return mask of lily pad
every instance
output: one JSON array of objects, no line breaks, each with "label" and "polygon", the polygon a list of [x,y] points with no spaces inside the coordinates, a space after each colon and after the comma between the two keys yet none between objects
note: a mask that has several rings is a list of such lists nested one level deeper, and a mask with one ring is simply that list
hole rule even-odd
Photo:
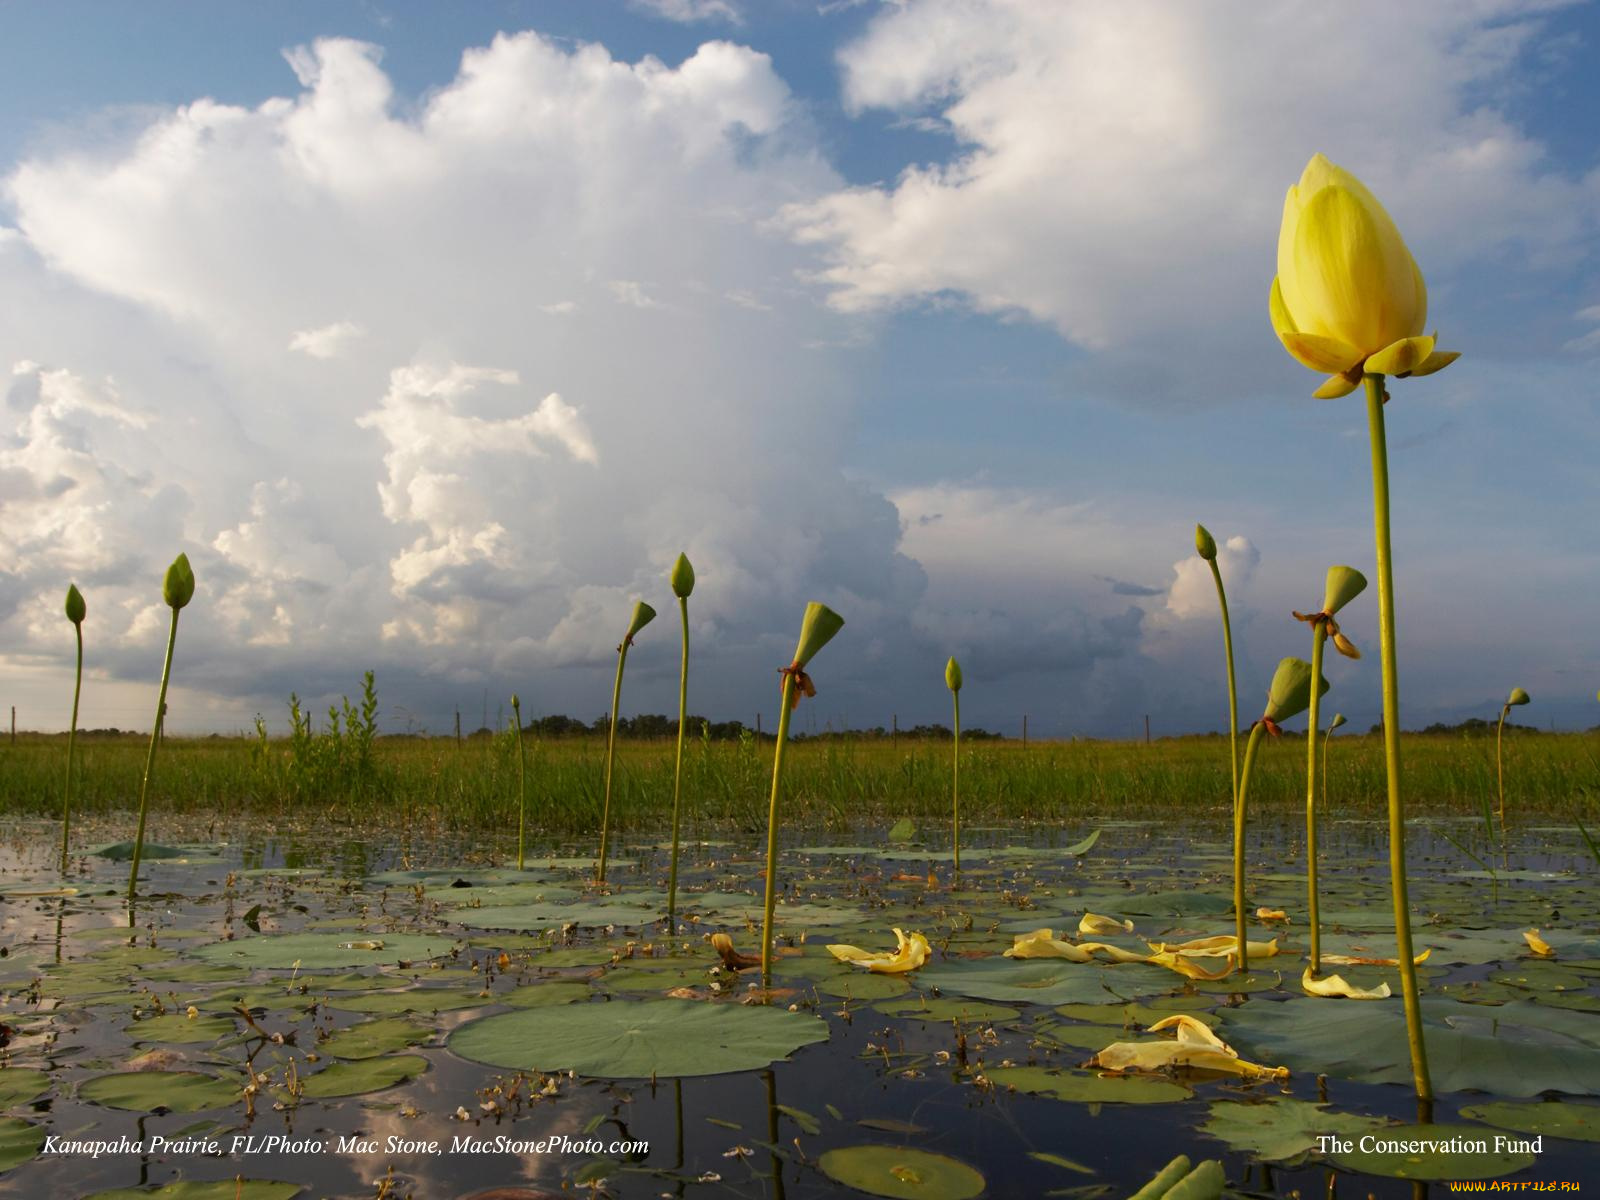
[{"label": "lily pad", "polygon": [[584,1076],[611,1078],[689,1077],[760,1069],[801,1047],[828,1039],[828,1024],[819,1018],[782,1009],[682,1000],[617,1001],[511,1012],[467,1022],[452,1033],[448,1045],[457,1055],[487,1065],[520,1070],[572,1070]]},{"label": "lily pad", "polygon": [[1505,1129],[1537,1135],[1600,1143],[1600,1105],[1583,1104],[1564,1101],[1551,1101],[1530,1104],[1494,1101],[1460,1109],[1462,1117]]},{"label": "lily pad", "polygon": [[287,969],[298,967],[306,969],[342,968],[363,965],[385,966],[402,961],[424,961],[449,954],[454,940],[444,935],[341,933],[305,933],[260,935],[213,943],[196,948],[191,953],[210,963],[231,963],[250,968]]},{"label": "lily pad", "polygon": [[140,1043],[189,1044],[211,1043],[234,1033],[237,1027],[233,1018],[211,1015],[190,1019],[183,1013],[170,1013],[137,1021],[125,1027],[123,1031]]},{"label": "lily pad", "polygon": [[986,1186],[984,1178],[977,1170],[958,1160],[944,1155],[908,1147],[869,1144],[829,1150],[821,1155],[817,1164],[830,1179],[869,1194],[899,1200],[970,1200],[982,1194]]},{"label": "lily pad", "polygon": [[85,1196],[81,1200],[290,1200],[304,1191],[306,1185],[280,1181],[229,1179],[217,1181],[181,1181],[153,1188],[121,1188],[98,1192]]},{"label": "lily pad", "polygon": [[1386,1177],[1415,1180],[1473,1180],[1497,1178],[1525,1168],[1537,1161],[1534,1153],[1494,1149],[1494,1135],[1489,1131],[1468,1126],[1413,1125],[1393,1127],[1373,1136],[1372,1148],[1330,1154],[1331,1160],[1350,1169]]},{"label": "lily pad", "polygon": [[962,997],[930,997],[918,994],[883,1001],[873,1006],[878,1011],[887,1015],[904,1019],[943,1022],[959,1021],[965,1024],[989,1024],[1016,1020],[1020,1014],[1019,1009]]},{"label": "lily pad", "polygon": [[372,1014],[428,1013],[445,1012],[484,1006],[498,1002],[496,998],[482,995],[477,989],[431,988],[415,987],[404,991],[381,991],[350,995],[333,995],[326,1000],[327,1006],[341,1011],[360,1012]]},{"label": "lily pad", "polygon": [[46,1072],[29,1068],[12,1067],[0,1069],[0,1110],[31,1101],[48,1091],[51,1085],[51,1078]]},{"label": "lily pad", "polygon": [[44,1126],[13,1118],[0,1118],[0,1173],[36,1157],[42,1147],[46,1133]]},{"label": "lily pad", "polygon": [[428,1067],[427,1059],[415,1054],[335,1062],[315,1074],[302,1077],[304,1098],[313,1099],[328,1099],[368,1094],[406,1082],[424,1073]]},{"label": "lily pad", "polygon": [[844,974],[819,982],[816,986],[818,993],[846,999],[875,1000],[899,996],[910,990],[910,985],[905,978],[897,975],[866,972],[857,969],[852,973]]},{"label": "lily pad", "polygon": [[340,1059],[357,1060],[373,1058],[424,1042],[432,1035],[430,1028],[399,1017],[388,1017],[361,1022],[338,1030],[320,1045],[322,1054]]},{"label": "lily pad", "polygon": [[237,1082],[195,1072],[134,1071],[102,1075],[88,1079],[78,1086],[78,1099],[112,1108],[145,1113],[161,1110],[183,1113],[195,1112],[231,1105],[240,1098],[241,1088]]},{"label": "lily pad", "polygon": [[1382,1129],[1386,1123],[1379,1119],[1340,1113],[1310,1102],[1284,1097],[1261,1103],[1222,1101],[1212,1104],[1209,1120],[1199,1131],[1228,1144],[1231,1148],[1249,1152],[1266,1161],[1295,1165],[1305,1160],[1320,1144],[1318,1139],[1324,1135],[1343,1135],[1353,1138]]},{"label": "lily pad", "polygon": [[1024,1002],[1049,1005],[1122,1001],[1172,990],[1182,981],[1175,975],[1160,968],[1131,964],[1108,966],[1095,963],[1077,964],[1054,960],[1017,961],[999,957],[961,962],[947,962],[921,969],[916,980],[921,987],[1004,1002]]},{"label": "lily pad", "polygon": [[1192,1094],[1189,1089],[1171,1081],[1135,1075],[1105,1076],[1086,1071],[1061,1071],[1035,1066],[1001,1066],[985,1072],[989,1079],[998,1087],[1075,1103],[1116,1103],[1139,1104],[1171,1103],[1188,1099]]}]

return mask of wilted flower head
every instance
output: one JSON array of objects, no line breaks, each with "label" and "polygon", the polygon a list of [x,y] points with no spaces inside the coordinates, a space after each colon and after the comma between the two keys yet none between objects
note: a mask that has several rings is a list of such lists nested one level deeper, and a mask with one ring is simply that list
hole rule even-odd
[{"label": "wilted flower head", "polygon": [[81,624],[86,618],[86,602],[75,584],[71,584],[65,599],[65,613],[70,622],[76,625]]},{"label": "wilted flower head", "polygon": [[186,555],[181,552],[169,567],[164,578],[163,593],[165,603],[175,610],[180,610],[188,604],[193,596],[195,588],[195,577]]},{"label": "wilted flower head", "polygon": [[804,668],[821,648],[827,644],[839,631],[845,623],[842,617],[823,604],[813,601],[808,604],[803,621],[801,633],[793,661],[794,666]]},{"label": "wilted flower head", "polygon": [[669,578],[674,595],[681,599],[686,598],[692,593],[695,583],[695,575],[692,566],[684,553],[680,553],[671,570]]},{"label": "wilted flower head", "polygon": [[1335,398],[1352,392],[1366,372],[1399,376],[1431,374],[1450,364],[1459,354],[1435,350],[1435,336],[1423,335],[1427,317],[1427,287],[1395,224],[1379,202],[1355,176],[1316,153],[1309,161],[1298,184],[1287,189],[1277,253],[1277,271],[1268,300],[1272,325],[1289,353],[1307,367],[1331,376],[1314,394],[1320,398]]},{"label": "wilted flower head", "polygon": [[1195,535],[1196,553],[1203,559],[1209,562],[1216,560],[1218,550],[1214,538],[1203,525],[1197,524]]},{"label": "wilted flower head", "polygon": [[1508,700],[1506,702],[1506,707],[1525,705],[1530,703],[1530,698],[1527,692],[1520,687],[1516,687],[1511,690]]},{"label": "wilted flower head", "polygon": [[1348,723],[1347,720],[1342,713],[1336,713],[1332,721],[1329,726],[1329,730],[1336,729]]},{"label": "wilted flower head", "polygon": [[962,671],[956,659],[952,657],[948,660],[945,672],[945,679],[948,689],[954,692],[959,692],[963,683]]},{"label": "wilted flower head", "polygon": [[1333,616],[1365,588],[1367,581],[1359,571],[1347,566],[1329,567],[1326,581],[1324,603],[1321,611],[1309,614],[1292,612],[1297,619],[1314,625],[1324,624],[1337,650],[1346,657],[1358,660],[1361,656],[1359,649],[1342,633]]},{"label": "wilted flower head", "polygon": [[[1294,657],[1285,657],[1278,665],[1269,689],[1268,702],[1262,718],[1270,726],[1277,725],[1309,708],[1312,668],[1308,662]],[[1325,694],[1330,685],[1325,678],[1318,681],[1318,696]]]},{"label": "wilted flower head", "polygon": [[624,640],[624,645],[631,645],[636,634],[656,616],[655,610],[649,605],[642,601],[637,601],[634,607],[630,622]]}]

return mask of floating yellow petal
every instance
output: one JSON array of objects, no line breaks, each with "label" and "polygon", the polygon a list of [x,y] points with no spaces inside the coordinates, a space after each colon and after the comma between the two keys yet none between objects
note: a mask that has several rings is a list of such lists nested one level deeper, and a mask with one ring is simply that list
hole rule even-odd
[{"label": "floating yellow petal", "polygon": [[1162,951],[1148,957],[1145,961],[1157,965],[1166,967],[1188,978],[1207,981],[1219,980],[1230,974],[1233,969],[1233,957],[1225,959],[1221,968],[1214,972],[1207,971],[1195,957],[1182,956],[1172,951]]},{"label": "floating yellow petal", "polygon": [[1114,945],[1095,942],[1085,942],[1080,944],[1079,948],[1093,955],[1100,955],[1110,961],[1118,963],[1143,963],[1151,961],[1149,957]]},{"label": "floating yellow petal", "polygon": [[[1320,956],[1323,963],[1338,965],[1399,966],[1398,958],[1367,957],[1324,953]],[[1427,960],[1431,954],[1431,947],[1415,955],[1412,961],[1416,964],[1421,964]]]},{"label": "floating yellow petal", "polygon": [[1532,952],[1536,955],[1544,957],[1555,957],[1555,951],[1539,934],[1537,930],[1531,930],[1523,933],[1524,938]]},{"label": "floating yellow petal", "polygon": [[905,973],[924,965],[932,951],[927,940],[921,933],[906,934],[896,927],[897,949],[893,952],[870,952],[854,946],[839,944],[828,945],[827,949],[838,959],[878,973]]},{"label": "floating yellow petal", "polygon": [[1203,1046],[1235,1056],[1237,1052],[1227,1044],[1208,1026],[1191,1015],[1180,1013],[1164,1018],[1149,1027],[1149,1032],[1154,1033],[1172,1029],[1179,1042]]},{"label": "floating yellow petal", "polygon": [[1131,1043],[1114,1043],[1106,1047],[1089,1060],[1088,1065],[1107,1071],[1142,1071],[1151,1072],[1180,1068],[1202,1069],[1249,1078],[1283,1079],[1289,1076],[1288,1068],[1263,1066],[1246,1061],[1226,1052],[1189,1042],[1164,1040],[1153,1042]]},{"label": "floating yellow petal", "polygon": [[1108,935],[1133,931],[1134,923],[1130,920],[1121,920],[1092,913],[1085,913],[1080,920],[1078,930],[1079,934]]},{"label": "floating yellow petal", "polygon": [[1255,914],[1258,920],[1288,920],[1288,915],[1283,909],[1271,909],[1259,906]]},{"label": "floating yellow petal", "polygon": [[1077,945],[1054,938],[1054,930],[1045,928],[1026,934],[1014,936],[1014,946],[1004,952],[1004,956],[1020,959],[1047,958],[1057,958],[1079,963],[1092,962],[1092,954]]},{"label": "floating yellow petal", "polygon": [[1303,973],[1302,984],[1305,991],[1312,995],[1327,997],[1337,997],[1355,1000],[1379,1000],[1391,997],[1391,991],[1387,982],[1381,983],[1377,989],[1366,989],[1355,987],[1338,975],[1331,975],[1324,979],[1315,979],[1309,965]]},{"label": "floating yellow petal", "polygon": [[[1218,957],[1237,956],[1237,935],[1217,935],[1176,944],[1150,943],[1156,953],[1170,952],[1182,957]],[[1265,943],[1246,941],[1249,958],[1274,957],[1279,954],[1278,940],[1274,939]]]}]

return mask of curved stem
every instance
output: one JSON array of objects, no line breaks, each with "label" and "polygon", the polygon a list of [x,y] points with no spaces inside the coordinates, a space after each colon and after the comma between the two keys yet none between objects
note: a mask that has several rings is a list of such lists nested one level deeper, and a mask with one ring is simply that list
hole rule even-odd
[{"label": "curved stem", "polygon": [[778,841],[778,810],[782,766],[793,706],[795,674],[787,672],[783,678],[780,706],[780,720],[776,736],[772,786],[770,799],[766,865],[761,974],[763,991],[769,990],[772,949],[772,930],[776,896],[775,882]]},{"label": "curved stem", "polygon": [[1311,939],[1310,962],[1313,975],[1320,974],[1320,931],[1317,874],[1318,859],[1317,842],[1317,822],[1315,805],[1316,763],[1316,738],[1319,716],[1319,684],[1322,678],[1322,664],[1327,631],[1326,621],[1318,620],[1314,626],[1311,662],[1311,685],[1306,740],[1307,746],[1306,807],[1308,912]]},{"label": "curved stem", "polygon": [[959,691],[952,691],[954,710],[952,783],[952,799],[953,809],[952,832],[954,863],[954,871],[959,875],[960,867],[959,780],[959,756],[960,724]]},{"label": "curved stem", "polygon": [[518,760],[519,795],[519,812],[517,854],[517,870],[524,870],[525,856],[526,802],[525,753],[519,699],[514,696],[512,703],[516,736]]},{"label": "curved stem", "polygon": [[679,597],[682,632],[682,651],[680,671],[679,714],[676,751],[671,834],[671,857],[669,870],[668,935],[672,935],[676,928],[675,907],[680,845],[680,800],[686,717],[687,678],[690,643],[687,610],[687,597]]},{"label": "curved stem", "polygon": [[1247,797],[1251,771],[1259,744],[1266,727],[1264,723],[1257,723],[1251,729],[1243,759],[1238,797],[1234,807],[1234,893],[1238,958],[1237,972],[1242,975],[1248,973],[1248,950],[1246,925],[1245,878],[1245,857],[1244,852],[1246,823],[1245,818]]},{"label": "curved stem", "polygon": [[613,694],[607,748],[601,833],[597,866],[597,882],[604,884],[606,876],[609,818],[620,695],[628,643],[625,639],[618,647],[618,662]]},{"label": "curved stem", "polygon": [[146,826],[148,790],[158,745],[162,735],[168,687],[178,625],[179,609],[173,608],[153,730],[140,789],[139,816],[126,898],[130,903],[134,900]]},{"label": "curved stem", "polygon": [[1383,375],[1366,374],[1365,383],[1371,447],[1384,713],[1383,725],[1388,794],[1391,887],[1396,928],[1397,952],[1415,1087],[1420,1101],[1433,1100],[1423,1032],[1420,995],[1413,954],[1405,860],[1405,818],[1401,791],[1399,742],[1400,722],[1396,650],[1394,587],[1390,525],[1390,501],[1384,408],[1385,392]]},{"label": "curved stem", "polygon": [[74,698],[69,733],[67,772],[63,809],[60,869],[65,876],[69,863],[69,848],[70,818],[73,788],[73,772],[75,741],[80,699],[83,652],[81,623],[74,622],[77,650]]},{"label": "curved stem", "polygon": [[1218,594],[1223,630],[1229,698],[1229,717],[1230,759],[1234,802],[1237,806],[1240,791],[1240,766],[1238,742],[1238,714],[1234,654],[1228,608],[1223,581],[1215,558],[1208,560]]}]

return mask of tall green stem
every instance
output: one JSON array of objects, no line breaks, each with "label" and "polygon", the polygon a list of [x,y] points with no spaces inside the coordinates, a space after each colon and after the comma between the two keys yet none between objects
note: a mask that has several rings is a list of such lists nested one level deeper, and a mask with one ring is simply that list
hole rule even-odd
[{"label": "tall green stem", "polygon": [[673,800],[671,838],[672,842],[669,872],[668,937],[676,930],[675,907],[680,845],[681,784],[686,720],[687,675],[689,662],[690,640],[686,597],[679,596],[682,631],[682,650],[680,672],[679,707]]},{"label": "tall green stem", "polygon": [[1498,795],[1499,805],[1499,821],[1503,852],[1507,852],[1507,845],[1502,748],[1504,725],[1511,705],[1503,705],[1498,724],[1496,750]]},{"label": "tall green stem", "polygon": [[519,696],[513,695],[512,702],[516,739],[518,762],[519,796],[519,812],[517,854],[517,870],[524,870],[525,858],[526,803],[525,757],[524,738],[520,712]]},{"label": "tall green stem", "polygon": [[954,871],[959,874],[960,868],[959,778],[959,752],[960,728],[959,691],[952,691],[954,711],[952,782],[952,793],[953,813],[952,830],[954,865]]},{"label": "tall green stem", "polygon": [[1319,619],[1314,623],[1311,671],[1312,686],[1310,692],[1307,731],[1306,822],[1308,913],[1311,935],[1310,962],[1312,974],[1320,974],[1320,930],[1317,874],[1318,862],[1316,800],[1316,737],[1319,721],[1320,681],[1322,677],[1323,652],[1327,636],[1327,620]]},{"label": "tall green stem", "polygon": [[63,810],[60,870],[64,874],[68,871],[70,822],[74,776],[73,772],[76,729],[79,712],[83,651],[81,623],[74,622],[77,650],[74,698],[69,733],[67,772]]},{"label": "tall green stem", "polygon": [[1419,1100],[1430,1103],[1433,1097],[1423,1033],[1420,995],[1413,954],[1405,860],[1405,818],[1401,792],[1399,743],[1400,721],[1396,650],[1394,586],[1390,526],[1390,499],[1384,410],[1385,390],[1383,376],[1368,374],[1364,377],[1371,445],[1384,716],[1383,725],[1387,779],[1391,882],[1399,965],[1414,1081]]},{"label": "tall green stem", "polygon": [[795,674],[786,672],[783,679],[780,706],[780,719],[776,737],[773,777],[770,800],[766,866],[761,975],[763,992],[770,988],[770,974],[773,943],[773,924],[776,895],[776,874],[778,843],[778,811],[782,766],[794,700]]},{"label": "tall green stem", "polygon": [[179,608],[173,607],[168,641],[166,649],[155,719],[140,789],[138,822],[127,892],[127,898],[131,903],[135,897],[137,879],[146,827],[148,792],[158,745],[161,739],[166,709],[166,699],[178,625]]},{"label": "tall green stem", "polygon": [[1238,958],[1237,972],[1242,975],[1248,973],[1248,956],[1245,890],[1245,863],[1246,803],[1251,771],[1258,746],[1266,727],[1264,723],[1258,723],[1252,727],[1244,755],[1237,798],[1234,808],[1234,896]]},{"label": "tall green stem", "polygon": [[1217,562],[1214,557],[1208,560],[1218,595],[1223,630],[1229,698],[1229,718],[1230,760],[1234,803],[1237,808],[1240,792],[1240,765],[1237,730],[1239,725],[1235,671],[1235,662],[1228,606],[1223,582]]},{"label": "tall green stem", "polygon": [[618,647],[618,661],[613,694],[607,749],[601,834],[597,867],[597,883],[605,883],[608,846],[608,833],[615,751],[621,688],[626,657],[629,642],[626,638]]}]

